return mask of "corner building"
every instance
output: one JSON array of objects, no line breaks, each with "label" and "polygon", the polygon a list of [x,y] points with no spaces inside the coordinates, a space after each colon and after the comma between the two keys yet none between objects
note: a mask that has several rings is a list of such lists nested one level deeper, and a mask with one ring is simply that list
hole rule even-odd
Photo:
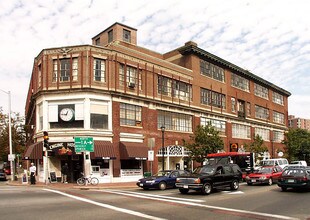
[{"label": "corner building", "polygon": [[[252,141],[255,134],[259,134],[264,140],[269,149],[269,156],[276,157],[278,152],[283,151],[282,140],[288,125],[288,100],[289,92],[233,64],[198,47],[196,43],[190,41],[175,50],[162,54],[150,50],[137,45],[137,29],[119,23],[115,23],[91,39],[93,45],[82,45],[43,49],[34,60],[33,67],[25,109],[26,125],[29,129],[29,139],[24,158],[35,162],[37,166],[38,181],[44,182],[49,180],[51,173],[60,181],[62,164],[68,163],[69,169],[68,181],[75,182],[81,172],[98,177],[101,183],[106,182],[135,181],[147,171],[156,172],[161,169],[164,159],[164,169],[191,168],[195,165],[188,161],[188,154],[182,145],[184,139],[188,140],[197,125],[204,125],[210,122],[219,130],[225,144],[225,151],[243,151],[243,145]],[[77,152],[73,137],[92,137],[94,141],[94,152]],[[47,131],[49,136],[49,148],[43,147],[43,131]],[[147,158],[154,156],[153,161]]]}]

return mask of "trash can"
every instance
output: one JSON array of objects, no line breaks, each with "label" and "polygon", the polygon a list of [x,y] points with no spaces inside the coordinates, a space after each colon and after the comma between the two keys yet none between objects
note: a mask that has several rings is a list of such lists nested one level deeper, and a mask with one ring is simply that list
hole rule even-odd
[{"label": "trash can", "polygon": [[144,177],[147,178],[145,177],[150,177],[151,176],[151,172],[144,172]]}]

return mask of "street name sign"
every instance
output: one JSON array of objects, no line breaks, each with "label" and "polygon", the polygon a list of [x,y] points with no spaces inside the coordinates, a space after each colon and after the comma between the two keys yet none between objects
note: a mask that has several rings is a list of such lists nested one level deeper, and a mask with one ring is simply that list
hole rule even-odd
[{"label": "street name sign", "polygon": [[78,152],[94,152],[94,144],[93,137],[74,137],[75,147],[75,151]]}]

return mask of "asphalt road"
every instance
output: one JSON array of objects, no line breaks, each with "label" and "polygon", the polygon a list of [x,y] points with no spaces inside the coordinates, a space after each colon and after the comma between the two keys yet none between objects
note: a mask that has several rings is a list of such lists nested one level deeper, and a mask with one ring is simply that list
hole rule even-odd
[{"label": "asphalt road", "polygon": [[276,185],[270,186],[253,186],[241,185],[238,191],[219,190],[207,196],[200,195],[199,193],[191,192],[186,195],[181,195],[177,189],[172,189],[163,191],[155,190],[143,190],[139,188],[117,189],[94,189],[90,190],[70,189],[65,189],[61,190],[27,186],[10,186],[0,183],[0,213],[1,219],[68,219],[72,220],[85,219],[124,219],[128,220],[135,219],[214,219],[218,220],[225,219],[310,219],[310,191],[295,191],[281,192],[280,188]]}]

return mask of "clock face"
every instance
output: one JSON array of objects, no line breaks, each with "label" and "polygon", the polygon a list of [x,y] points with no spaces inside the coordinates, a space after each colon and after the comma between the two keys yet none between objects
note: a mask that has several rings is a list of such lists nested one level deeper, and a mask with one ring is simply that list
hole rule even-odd
[{"label": "clock face", "polygon": [[61,120],[68,122],[68,121],[72,121],[74,118],[74,110],[70,108],[64,108],[60,111],[60,115],[59,115]]}]

